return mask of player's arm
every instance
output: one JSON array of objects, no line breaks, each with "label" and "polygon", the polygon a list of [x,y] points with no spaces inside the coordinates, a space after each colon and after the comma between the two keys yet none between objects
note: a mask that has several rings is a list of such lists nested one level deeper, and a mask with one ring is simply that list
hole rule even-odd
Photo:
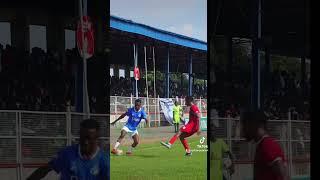
[{"label": "player's arm", "polygon": [[60,173],[64,168],[65,170],[66,158],[66,149],[63,149],[54,157],[44,166],[39,168],[26,179],[29,180],[39,180],[43,178],[52,170],[54,170],[56,173]]},{"label": "player's arm", "polygon": [[227,153],[231,161],[231,165],[229,169],[232,175],[233,174],[234,174],[235,169],[234,164],[235,157],[226,143],[222,140],[222,151],[223,153]]},{"label": "player's arm", "polygon": [[197,135],[200,135],[201,133],[201,128],[200,119],[199,117],[197,121],[198,127],[197,125],[198,128]]},{"label": "player's arm", "polygon": [[147,125],[149,125],[149,121],[148,118],[145,118],[145,121]]},{"label": "player's arm", "polygon": [[110,124],[113,125],[117,122],[122,119],[126,116],[128,112],[123,113],[121,116],[120,116],[113,122]]},{"label": "player's arm", "polygon": [[229,150],[226,152],[229,156],[231,161],[231,167],[230,168],[231,174],[234,174],[235,169],[234,162],[235,157],[234,157],[233,153]]},{"label": "player's arm", "polygon": [[[197,135],[200,135],[201,134],[201,130],[200,117],[198,117],[197,120],[198,125],[199,129],[198,130]],[[197,113],[196,112],[196,114],[197,114]]]},{"label": "player's arm", "polygon": [[201,129],[200,118],[200,114],[197,110],[197,112],[192,111],[190,112],[194,113],[197,118],[198,127],[199,127],[197,134],[200,135],[201,133]]},{"label": "player's arm", "polygon": [[180,109],[180,114],[181,120],[183,118],[184,112],[181,106]]},{"label": "player's arm", "polygon": [[28,180],[40,180],[46,176],[52,169],[49,165],[50,164],[48,164],[44,166],[39,168],[30,175],[27,179]]},{"label": "player's arm", "polygon": [[226,152],[229,156],[232,162],[234,162],[235,157],[234,156],[233,154],[230,150]]},{"label": "player's arm", "polygon": [[228,154],[229,157],[232,162],[234,161],[235,157],[228,146],[223,140],[222,142],[222,150],[223,152]]},{"label": "player's arm", "polygon": [[146,112],[143,112],[143,118],[145,121],[148,126],[149,124],[149,120],[147,116]]},{"label": "player's arm", "polygon": [[101,168],[102,166],[102,171],[100,171],[101,175],[101,180],[110,180],[110,161],[109,154],[105,153],[103,157],[102,158],[102,163]]},{"label": "player's arm", "polygon": [[272,171],[277,174],[283,178],[283,180],[290,180],[289,176],[287,172],[287,169],[284,163],[281,159],[277,160],[274,160],[276,161],[272,163]]},{"label": "player's arm", "polygon": [[287,172],[287,167],[285,163],[285,160],[281,157],[283,157],[283,153],[281,148],[279,144],[273,141],[267,141],[267,143],[264,143],[262,147],[262,152],[264,152],[263,160],[264,160],[274,173],[282,177],[283,180],[289,180],[289,176]]},{"label": "player's arm", "polygon": [[191,116],[195,116],[197,119],[197,125],[199,128],[197,132],[198,136],[199,135],[201,134],[200,121],[200,116],[201,118],[200,113],[198,109],[199,108],[190,108],[190,112],[189,112]]}]

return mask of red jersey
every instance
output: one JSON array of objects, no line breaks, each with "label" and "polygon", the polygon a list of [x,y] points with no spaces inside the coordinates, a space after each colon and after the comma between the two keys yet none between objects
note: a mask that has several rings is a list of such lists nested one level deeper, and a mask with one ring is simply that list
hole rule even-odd
[{"label": "red jersey", "polygon": [[260,141],[257,145],[257,146],[254,163],[254,179],[257,180],[283,180],[283,178],[273,173],[272,169],[272,163],[273,163],[278,160],[281,160],[285,162],[285,157],[283,152],[280,146],[276,141],[275,139],[271,137],[265,136]]},{"label": "red jersey", "polygon": [[189,120],[188,125],[190,124],[190,126],[192,126],[194,130],[198,131],[199,127],[199,118],[196,116],[192,114],[199,114],[200,112],[199,108],[195,105],[192,105],[190,108],[189,116]]},{"label": "red jersey", "polygon": [[189,122],[184,126],[180,128],[180,131],[185,133],[186,137],[192,136],[195,133],[199,130],[199,124],[200,122],[198,117],[197,117],[190,113],[192,112],[195,113],[200,113],[199,109],[196,105],[192,105],[190,108],[189,115]]}]

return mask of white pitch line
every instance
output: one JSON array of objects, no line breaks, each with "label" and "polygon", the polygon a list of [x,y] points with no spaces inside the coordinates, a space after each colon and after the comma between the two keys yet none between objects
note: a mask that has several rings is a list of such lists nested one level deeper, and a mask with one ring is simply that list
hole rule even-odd
[{"label": "white pitch line", "polygon": [[[155,147],[151,147],[147,148],[135,149],[138,150],[146,150],[155,149],[160,147],[164,147],[162,146],[159,146]],[[194,143],[190,143],[188,144],[192,144]]]}]

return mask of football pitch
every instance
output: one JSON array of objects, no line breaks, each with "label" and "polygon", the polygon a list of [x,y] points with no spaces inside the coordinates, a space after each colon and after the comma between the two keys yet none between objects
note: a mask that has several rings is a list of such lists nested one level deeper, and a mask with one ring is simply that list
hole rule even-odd
[{"label": "football pitch", "polygon": [[[194,135],[188,139],[191,150],[194,150],[192,156],[190,157],[185,156],[185,151],[179,139],[176,142],[170,150],[160,145],[160,141],[165,139],[160,137],[159,131],[166,132],[164,137],[168,137],[173,134],[170,127],[164,128],[155,128],[139,129],[139,133],[141,134],[141,144],[134,150],[133,155],[129,156],[125,154],[131,141],[127,136],[125,145],[119,147],[124,153],[120,156],[111,155],[110,160],[111,167],[110,168],[110,173],[111,179],[120,180],[137,180],[135,179],[144,180],[178,180],[186,179],[195,180],[193,179],[205,180],[207,172],[207,161],[206,159],[207,153],[203,147],[198,146],[202,144],[199,142],[202,137],[206,137],[205,133],[199,136]],[[114,131],[116,136],[120,134],[119,128],[118,131]],[[114,134],[112,131],[111,134]]]}]

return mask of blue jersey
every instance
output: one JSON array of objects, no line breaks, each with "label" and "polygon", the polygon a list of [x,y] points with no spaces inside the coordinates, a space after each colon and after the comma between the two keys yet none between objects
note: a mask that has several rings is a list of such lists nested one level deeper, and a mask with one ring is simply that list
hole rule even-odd
[{"label": "blue jersey", "polygon": [[127,126],[129,130],[134,131],[138,128],[137,127],[141,121],[142,119],[146,119],[147,117],[147,116],[144,110],[142,109],[141,109],[138,111],[136,111],[134,107],[133,108],[129,108],[127,112],[126,113],[127,116],[129,117],[127,122],[125,126]]},{"label": "blue jersey", "polygon": [[80,149],[79,145],[73,145],[68,147],[67,147],[58,153],[57,157],[53,158],[49,163],[50,167],[55,171],[60,174],[60,179],[63,180],[110,180],[109,169],[109,154],[100,149],[97,152],[90,160],[83,159],[81,156]]}]

